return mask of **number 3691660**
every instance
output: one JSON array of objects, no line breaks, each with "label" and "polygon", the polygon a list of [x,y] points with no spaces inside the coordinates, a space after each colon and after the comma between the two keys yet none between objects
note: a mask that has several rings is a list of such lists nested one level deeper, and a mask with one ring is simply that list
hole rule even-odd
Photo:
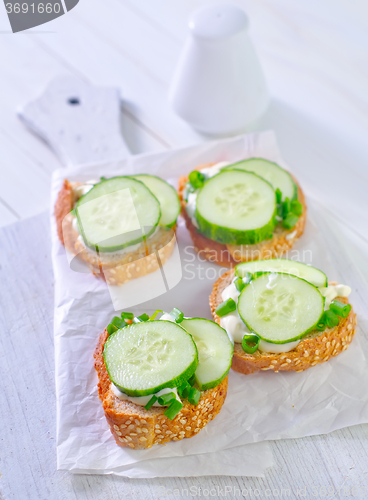
[{"label": "number 3691660", "polygon": [[49,14],[53,12],[57,14],[60,13],[61,6],[59,2],[54,4],[50,3],[43,4],[45,3],[39,3],[37,4],[33,3],[29,5],[26,3],[14,3],[16,4],[6,3],[6,10],[8,14],[13,13],[47,13]]}]

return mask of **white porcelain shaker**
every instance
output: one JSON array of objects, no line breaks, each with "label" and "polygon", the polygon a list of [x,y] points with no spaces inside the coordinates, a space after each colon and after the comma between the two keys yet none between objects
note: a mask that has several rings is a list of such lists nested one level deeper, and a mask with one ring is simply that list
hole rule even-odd
[{"label": "white porcelain shaker", "polygon": [[231,135],[243,131],[266,111],[269,100],[267,87],[259,61],[247,33],[248,19],[244,11],[235,5],[227,4],[212,4],[196,10],[192,15],[189,22],[190,33],[178,63],[170,89],[169,99],[176,113],[194,128],[203,133],[216,136]]}]

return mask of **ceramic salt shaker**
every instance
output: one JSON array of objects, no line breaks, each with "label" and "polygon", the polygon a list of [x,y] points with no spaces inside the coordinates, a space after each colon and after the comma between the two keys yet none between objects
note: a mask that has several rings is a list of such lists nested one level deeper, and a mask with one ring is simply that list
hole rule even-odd
[{"label": "ceramic salt shaker", "polygon": [[198,131],[215,136],[232,135],[243,131],[264,113],[268,105],[269,99],[265,79],[258,59],[247,33],[248,19],[244,11],[235,5],[227,4],[216,4],[202,7],[193,13],[189,22],[190,34],[185,45],[176,69],[169,93],[169,99],[176,113]]}]

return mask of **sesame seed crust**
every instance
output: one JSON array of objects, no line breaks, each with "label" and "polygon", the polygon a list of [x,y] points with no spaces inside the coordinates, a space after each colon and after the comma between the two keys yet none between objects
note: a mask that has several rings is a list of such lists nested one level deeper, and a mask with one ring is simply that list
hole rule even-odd
[{"label": "sesame seed crust", "polygon": [[131,252],[119,253],[97,253],[93,250],[85,247],[79,238],[79,234],[73,227],[73,220],[74,216],[70,213],[78,199],[74,190],[82,183],[71,183],[65,179],[63,185],[59,192],[55,206],[54,211],[59,239],[66,249],[86,263],[93,273],[98,277],[104,280],[110,285],[121,285],[126,282],[153,272],[159,269],[161,265],[165,263],[171,255],[175,246],[175,234],[176,224],[172,229],[159,227],[157,232]]},{"label": "sesame seed crust", "polygon": [[[225,245],[210,239],[202,235],[193,224],[186,211],[186,202],[183,197],[185,186],[188,181],[188,176],[182,176],[179,180],[179,185],[178,192],[182,208],[181,213],[185,221],[188,230],[191,236],[196,251],[202,257],[214,263],[228,267],[233,267],[240,262],[280,257],[286,252],[292,248],[295,242],[303,233],[306,221],[306,213],[307,209],[304,195],[300,187],[293,176],[293,178],[298,188],[298,199],[303,206],[303,211],[295,227],[289,230],[282,228],[280,224],[276,226],[273,234],[273,238],[253,245]],[[200,165],[197,170],[212,166],[213,163]]]},{"label": "sesame seed crust", "polygon": [[[336,356],[348,348],[355,334],[357,321],[355,313],[352,308],[347,318],[340,318],[339,324],[333,328],[328,328],[322,332],[315,331],[310,333],[299,343],[297,347],[286,353],[264,353],[257,351],[252,354],[245,353],[239,343],[234,343],[234,352],[232,364],[232,369],[244,374],[248,374],[256,372],[260,370],[289,371],[303,371],[320,363],[326,362],[332,357]],[[215,283],[209,299],[212,314],[215,321],[220,325],[220,318],[216,315],[215,310],[222,301],[221,294],[224,289],[231,283],[234,275],[234,270],[229,270],[220,277]],[[347,298],[340,297],[336,299],[347,304],[349,302]],[[330,285],[335,285],[337,282],[329,282]]]},{"label": "sesame seed crust", "polygon": [[168,419],[164,414],[166,407],[153,407],[148,411],[143,407],[128,401],[124,401],[117,398],[111,389],[111,383],[105,365],[103,357],[103,348],[108,336],[107,329],[100,336],[94,355],[94,364],[99,380],[98,385],[99,397],[102,402],[107,422],[118,445],[124,447],[128,446],[133,449],[140,449],[149,448],[158,443],[163,444],[172,440],[176,441],[194,436],[212,420],[219,412],[226,398],[228,380],[228,376],[217,387],[202,392],[199,403],[196,407],[187,401],[183,402],[184,406],[177,416],[172,420]]}]

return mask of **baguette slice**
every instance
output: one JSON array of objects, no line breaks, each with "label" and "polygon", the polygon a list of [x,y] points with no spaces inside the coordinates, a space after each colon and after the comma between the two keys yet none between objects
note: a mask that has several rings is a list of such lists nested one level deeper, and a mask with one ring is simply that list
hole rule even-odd
[{"label": "baguette slice", "polygon": [[[178,191],[182,209],[181,213],[183,217],[194,244],[194,248],[200,256],[212,262],[228,267],[232,267],[241,262],[280,257],[286,252],[291,249],[295,242],[303,233],[306,221],[306,211],[307,209],[304,195],[300,187],[293,176],[293,178],[298,188],[298,199],[303,206],[303,212],[299,218],[295,227],[290,230],[283,228],[279,223],[276,227],[273,234],[273,238],[253,245],[227,245],[219,243],[204,236],[199,232],[192,222],[186,211],[186,202],[183,197],[185,186],[188,181],[188,176],[182,176],[179,180],[179,187]],[[212,163],[200,165],[197,170],[212,166]]]},{"label": "baguette slice", "polygon": [[85,246],[79,233],[73,228],[73,220],[74,216],[70,213],[79,197],[77,188],[81,183],[71,183],[65,179],[63,185],[59,192],[54,210],[57,226],[58,237],[67,250],[85,262],[94,274],[103,279],[110,285],[119,285],[136,278],[146,275],[159,269],[161,265],[165,263],[171,255],[175,246],[175,227],[171,229],[159,227],[156,233],[137,246],[133,246],[131,251],[111,253],[98,253]]},{"label": "baguette slice", "polygon": [[[276,372],[281,371],[293,371],[300,372],[314,366],[318,363],[322,363],[346,350],[351,342],[355,333],[356,322],[356,315],[352,308],[347,318],[340,318],[339,324],[333,328],[328,328],[323,332],[313,332],[305,337],[298,345],[295,349],[285,353],[264,353],[257,351],[252,354],[245,353],[239,343],[234,343],[234,352],[232,364],[232,369],[244,374],[248,374],[263,370],[263,371],[272,370]],[[231,284],[234,274],[234,270],[229,270],[220,277],[215,283],[209,300],[212,314],[215,321],[220,325],[220,318],[216,315],[215,311],[218,305],[223,302],[221,294],[224,289]],[[339,297],[338,300],[344,303],[348,303],[348,299]],[[338,284],[333,282],[329,282],[330,286]]]},{"label": "baguette slice", "polygon": [[164,414],[166,407],[153,407],[148,411],[143,407],[129,401],[120,400],[112,391],[111,384],[105,365],[103,357],[103,348],[108,336],[107,329],[100,336],[94,355],[95,361],[94,365],[99,379],[98,385],[99,397],[102,402],[108,424],[118,446],[140,449],[149,448],[156,444],[163,444],[170,441],[176,441],[194,436],[202,429],[218,414],[226,398],[228,381],[228,376],[216,387],[202,392],[198,405],[194,406],[187,401],[183,402],[184,406],[178,415],[172,420],[168,419]]}]

